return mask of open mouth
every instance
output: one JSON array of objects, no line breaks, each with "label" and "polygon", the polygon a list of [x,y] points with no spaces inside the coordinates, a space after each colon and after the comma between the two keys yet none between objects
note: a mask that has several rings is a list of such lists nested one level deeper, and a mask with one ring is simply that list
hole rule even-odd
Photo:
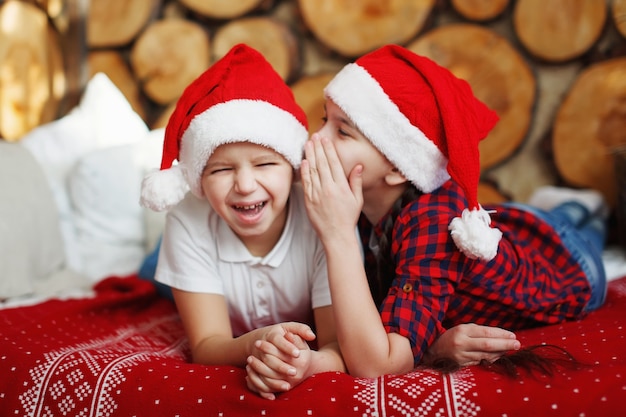
[{"label": "open mouth", "polygon": [[234,208],[235,210],[248,215],[253,215],[259,213],[263,208],[266,204],[266,202],[263,202],[252,205],[235,205]]}]

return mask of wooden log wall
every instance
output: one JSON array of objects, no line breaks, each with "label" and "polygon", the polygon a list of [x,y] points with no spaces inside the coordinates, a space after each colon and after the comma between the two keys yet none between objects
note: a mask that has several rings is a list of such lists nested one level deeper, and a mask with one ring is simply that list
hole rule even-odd
[{"label": "wooden log wall", "polygon": [[499,113],[501,121],[481,145],[482,180],[480,198],[483,203],[508,199],[524,202],[536,186],[552,184],[599,189],[614,206],[621,190],[615,170],[614,155],[626,148],[626,0],[159,0],[0,0],[0,138],[15,142],[32,128],[63,116],[75,105],[88,79],[96,72],[106,72],[152,129],[164,126],[183,88],[235,44],[244,41],[262,52],[290,86],[309,116],[312,131],[322,116],[322,87],[347,62],[385,43],[397,43],[428,56],[469,82],[478,97]]}]

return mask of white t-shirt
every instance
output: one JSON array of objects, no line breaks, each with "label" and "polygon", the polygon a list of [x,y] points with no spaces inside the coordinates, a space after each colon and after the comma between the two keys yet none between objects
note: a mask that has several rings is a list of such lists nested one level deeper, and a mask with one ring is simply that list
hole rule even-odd
[{"label": "white t-shirt", "polygon": [[261,327],[287,321],[295,321],[313,324],[312,309],[330,305],[331,299],[328,284],[326,261],[322,245],[310,223],[305,210],[301,185],[295,184],[292,189],[289,201],[289,211],[284,231],[275,247],[264,257],[253,256],[225,222],[214,211],[206,200],[201,200],[190,193],[175,207],[167,215],[155,280],[180,290],[224,295],[227,301],[234,337]]}]

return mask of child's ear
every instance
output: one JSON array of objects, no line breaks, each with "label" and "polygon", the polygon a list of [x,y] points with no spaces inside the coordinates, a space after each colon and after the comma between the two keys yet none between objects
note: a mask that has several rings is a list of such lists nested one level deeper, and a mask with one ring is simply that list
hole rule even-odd
[{"label": "child's ear", "polygon": [[406,183],[408,181],[404,175],[396,168],[392,166],[385,176],[385,182],[390,186],[394,186]]}]

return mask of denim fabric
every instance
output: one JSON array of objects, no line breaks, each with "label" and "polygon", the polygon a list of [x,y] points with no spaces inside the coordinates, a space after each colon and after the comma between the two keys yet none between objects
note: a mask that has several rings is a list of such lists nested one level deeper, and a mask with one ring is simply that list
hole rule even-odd
[{"label": "denim fabric", "polygon": [[516,203],[508,203],[507,206],[514,206],[531,212],[552,226],[560,237],[564,245],[568,249],[587,277],[591,288],[591,297],[586,307],[586,311],[592,311],[602,306],[606,298],[607,286],[606,274],[602,258],[602,252],[605,245],[607,233],[607,225],[605,220],[590,213],[585,206],[573,201],[562,204],[547,212],[528,205]]},{"label": "denim fabric", "polygon": [[146,256],[138,272],[138,277],[151,282],[155,285],[158,294],[173,301],[173,295],[170,287],[155,280],[155,274],[158,261],[158,257],[161,244],[161,239],[159,239],[153,252]]}]

